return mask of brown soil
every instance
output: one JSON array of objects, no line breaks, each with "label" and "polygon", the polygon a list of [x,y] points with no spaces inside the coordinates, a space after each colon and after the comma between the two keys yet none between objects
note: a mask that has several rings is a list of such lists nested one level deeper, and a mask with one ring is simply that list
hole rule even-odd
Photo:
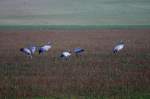
[{"label": "brown soil", "polygon": [[[125,94],[123,95],[131,94],[136,92],[140,92],[146,93],[150,92],[150,33],[150,29],[106,29],[88,30],[84,29],[85,30],[28,30],[24,31],[20,30],[1,30],[0,33],[0,96],[10,96],[14,95],[19,96],[33,96],[38,95],[45,96],[57,94],[71,94],[84,95],[91,94],[108,95]],[[24,56],[19,50],[22,46],[23,47],[27,46],[31,44],[40,45],[47,43],[48,41],[52,41],[53,47],[50,51],[40,56],[38,53],[35,54],[32,60],[28,57]],[[69,60],[63,60],[59,59],[60,52],[64,50],[68,50],[72,51],[76,47],[80,47],[85,48],[85,53],[79,57],[72,55]],[[118,40],[123,40],[125,44],[125,48],[119,53],[115,55],[112,53],[112,49]]]}]

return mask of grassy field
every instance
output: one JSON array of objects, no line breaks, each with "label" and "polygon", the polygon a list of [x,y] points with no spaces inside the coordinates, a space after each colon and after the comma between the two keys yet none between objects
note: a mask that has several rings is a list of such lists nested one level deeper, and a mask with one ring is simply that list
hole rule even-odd
[{"label": "grassy field", "polygon": [[26,0],[22,1],[18,0],[13,1],[11,0],[0,0],[0,25],[52,25],[134,25],[138,24],[143,25],[149,25],[150,23],[150,1],[148,0],[96,0],[81,0],[74,0],[76,1],[70,0],[42,0],[30,1]]},{"label": "grassy field", "polygon": [[[9,30],[5,29],[1,29],[0,32],[0,94],[0,98],[5,99],[150,99],[150,29],[80,29],[73,29],[75,30],[68,29],[52,30],[48,29],[44,30],[38,29],[33,29],[28,30],[20,29],[21,30],[13,29]],[[52,41],[53,47],[49,52],[42,55],[35,54],[32,60],[24,55],[18,50],[22,47],[29,46],[27,45],[32,44],[41,45],[47,43],[48,41]],[[85,52],[81,57],[77,57],[74,55],[71,56],[69,60],[61,60],[59,56],[62,50],[71,50],[76,47],[80,47],[85,48]],[[118,40],[123,40],[125,44],[125,48],[119,53],[115,55],[112,52],[112,48]]]}]

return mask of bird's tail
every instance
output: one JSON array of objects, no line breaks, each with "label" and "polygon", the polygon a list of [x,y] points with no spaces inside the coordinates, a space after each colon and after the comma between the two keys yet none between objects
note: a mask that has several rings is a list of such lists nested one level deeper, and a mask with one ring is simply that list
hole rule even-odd
[{"label": "bird's tail", "polygon": [[117,53],[117,50],[113,50],[113,53]]},{"label": "bird's tail", "polygon": [[65,56],[62,54],[59,56],[62,58]]}]

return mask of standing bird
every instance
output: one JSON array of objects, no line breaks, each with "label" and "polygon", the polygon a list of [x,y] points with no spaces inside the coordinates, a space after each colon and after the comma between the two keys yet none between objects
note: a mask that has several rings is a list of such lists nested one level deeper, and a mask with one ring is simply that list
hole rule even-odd
[{"label": "standing bird", "polygon": [[76,48],[75,47],[74,52],[76,55],[79,55],[86,50],[82,49],[84,48]]},{"label": "standing bird", "polygon": [[29,58],[32,58],[32,56],[35,52],[36,51],[36,47],[34,46],[30,46],[32,47],[21,48],[20,51],[26,55],[31,57]]},{"label": "standing bird", "polygon": [[113,49],[113,53],[116,53],[123,49],[125,45],[124,45],[123,41],[120,41]]},{"label": "standing bird", "polygon": [[39,50],[39,54],[46,52],[50,49],[52,48],[51,42],[48,42],[47,44],[40,47],[39,46],[38,52]]},{"label": "standing bird", "polygon": [[61,53],[60,57],[63,59],[68,59],[71,55],[71,53],[67,51],[65,51]]}]

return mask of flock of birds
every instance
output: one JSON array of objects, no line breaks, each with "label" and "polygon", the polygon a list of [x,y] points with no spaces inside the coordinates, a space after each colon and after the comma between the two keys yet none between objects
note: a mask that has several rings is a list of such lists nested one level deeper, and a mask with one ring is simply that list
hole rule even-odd
[{"label": "flock of birds", "polygon": [[[39,54],[45,53],[45,52],[49,51],[52,47],[52,46],[51,42],[48,42],[47,44],[37,47],[38,46],[33,46],[21,48],[20,51],[31,58],[33,57],[33,53],[34,55],[37,50]],[[117,53],[123,49],[125,45],[124,45],[123,41],[121,41],[114,46],[112,51],[113,53]],[[60,54],[60,58],[65,59],[67,59],[72,55],[71,52],[67,51],[64,51]],[[85,50],[82,48],[75,48],[73,51],[76,55],[77,56],[84,52]]]}]

